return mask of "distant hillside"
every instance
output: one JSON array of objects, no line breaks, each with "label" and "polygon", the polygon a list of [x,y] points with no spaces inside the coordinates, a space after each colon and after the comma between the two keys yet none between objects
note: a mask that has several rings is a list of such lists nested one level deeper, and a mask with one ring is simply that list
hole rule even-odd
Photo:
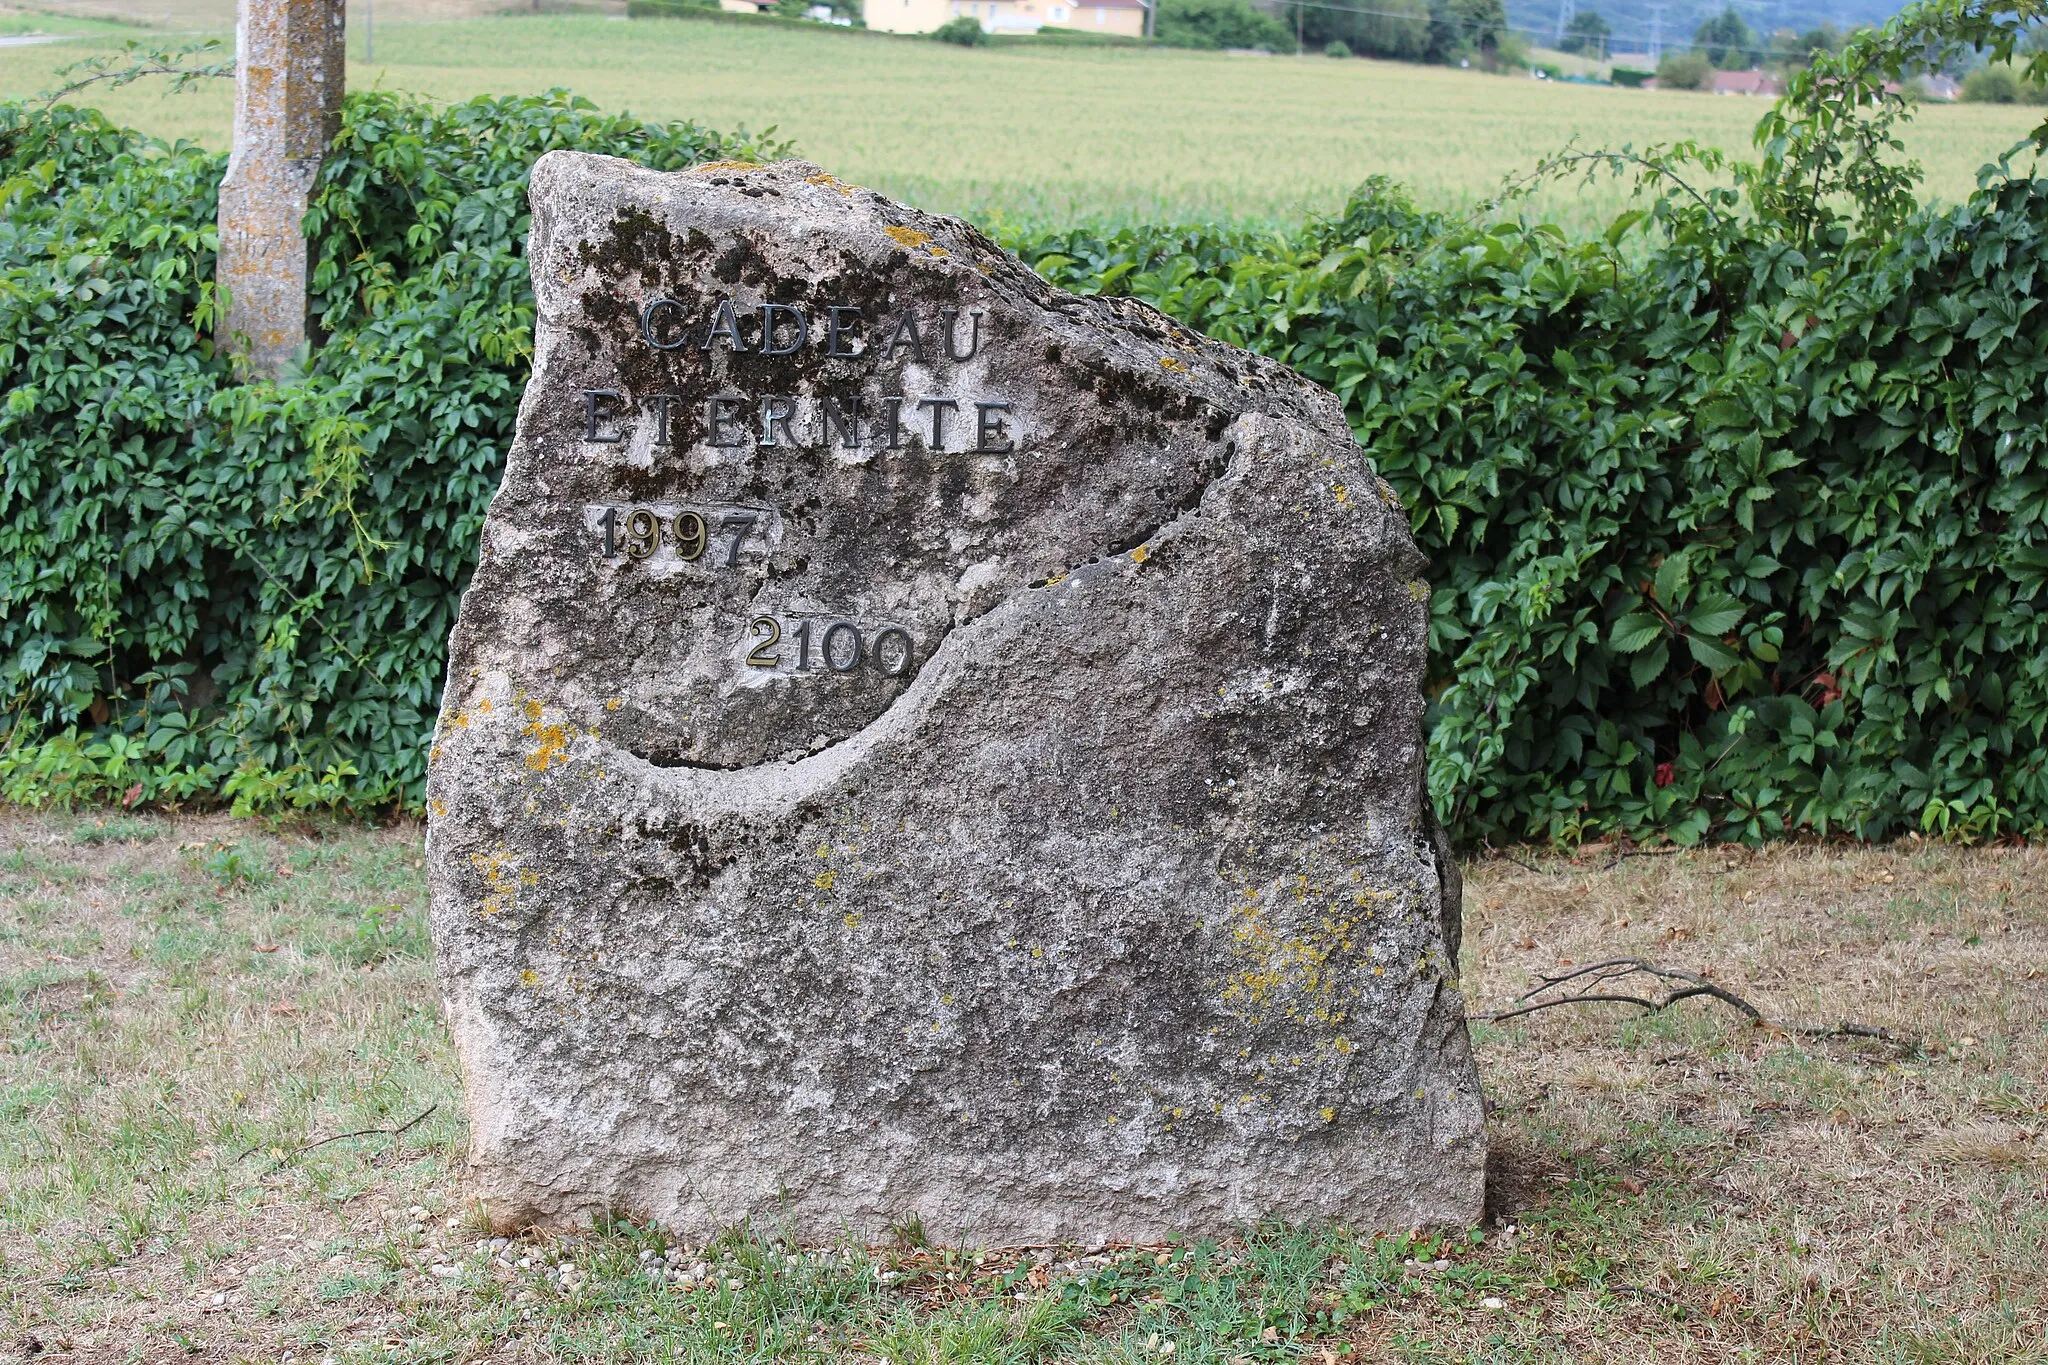
[{"label": "distant hillside", "polygon": [[[1613,52],[1648,52],[1660,26],[1663,49],[1687,46],[1702,20],[1721,12],[1726,2],[1709,3],[1705,0],[1575,0],[1578,8],[1596,10],[1611,24]],[[1782,28],[1801,33],[1830,23],[1839,29],[1882,23],[1904,6],[1892,0],[1734,0],[1734,6],[1753,30],[1764,36]],[[1512,27],[1546,45],[1553,43],[1559,19],[1559,0],[1505,0]],[[1655,19],[1661,11],[1661,26]]]}]

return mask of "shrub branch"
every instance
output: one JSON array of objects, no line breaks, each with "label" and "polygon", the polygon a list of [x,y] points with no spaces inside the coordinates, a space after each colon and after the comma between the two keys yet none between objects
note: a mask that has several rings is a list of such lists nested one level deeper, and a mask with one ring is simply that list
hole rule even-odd
[{"label": "shrub branch", "polygon": [[[1632,1005],[1644,1016],[1659,1013],[1687,999],[1706,997],[1726,1003],[1758,1026],[1800,1036],[1861,1038],[1881,1041],[1909,1051],[1917,1049],[1920,1040],[1902,1037],[1883,1027],[1848,1021],[1830,1025],[1775,1022],[1753,1003],[1701,975],[1635,958],[1613,958],[1556,974],[1538,973],[1541,984],[1519,997],[1512,1008],[1472,1017],[1495,1023],[1557,1007],[1609,1003]],[[1642,975],[1673,985],[1662,994],[1636,994],[1616,987]]]},{"label": "shrub branch", "polygon": [[[148,76],[165,75],[175,78],[169,93],[179,92],[199,81],[215,78],[233,78],[236,67],[232,60],[193,65],[190,59],[221,49],[220,39],[207,39],[175,48],[143,48],[137,40],[129,40],[118,53],[97,55],[59,69],[55,74],[62,79],[82,70],[89,73],[43,95],[42,109],[49,110],[67,96],[104,80],[115,89]],[[124,55],[130,59],[126,66],[114,66]]]}]

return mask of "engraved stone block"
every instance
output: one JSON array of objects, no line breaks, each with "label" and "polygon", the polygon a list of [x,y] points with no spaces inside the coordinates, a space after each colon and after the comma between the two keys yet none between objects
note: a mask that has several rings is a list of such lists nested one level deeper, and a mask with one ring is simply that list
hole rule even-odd
[{"label": "engraved stone block", "polygon": [[1268,1216],[1396,1227],[1473,1222],[1481,1212],[1484,1124],[1456,978],[1459,882],[1423,795],[1422,680],[1429,593],[1402,508],[1351,438],[1335,398],[1273,362],[1205,340],[1143,304],[1062,294],[961,223],[913,211],[798,162],[656,174],[613,159],[555,151],[534,169],[530,256],[538,303],[535,369],[456,632],[429,783],[430,861],[439,967],[464,1070],[477,1189],[497,1223],[576,1223],[618,1209],[698,1235],[750,1218],[812,1238],[869,1237],[913,1214],[937,1237],[992,1243],[1213,1233]]}]

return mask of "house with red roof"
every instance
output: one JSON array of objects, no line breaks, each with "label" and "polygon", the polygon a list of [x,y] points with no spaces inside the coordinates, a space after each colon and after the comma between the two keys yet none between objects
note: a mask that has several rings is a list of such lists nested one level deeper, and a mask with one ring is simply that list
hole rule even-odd
[{"label": "house with red roof", "polygon": [[1710,88],[1712,93],[1727,95],[1760,95],[1774,99],[1783,93],[1782,83],[1772,74],[1760,69],[1743,71],[1714,71]]}]

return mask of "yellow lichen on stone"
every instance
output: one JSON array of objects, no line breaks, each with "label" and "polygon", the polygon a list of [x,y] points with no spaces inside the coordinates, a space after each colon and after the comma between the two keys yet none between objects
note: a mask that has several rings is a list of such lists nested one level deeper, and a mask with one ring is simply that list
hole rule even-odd
[{"label": "yellow lichen on stone", "polygon": [[544,714],[539,702],[527,701],[523,708],[528,722],[521,730],[522,736],[536,741],[536,748],[526,756],[525,767],[536,772],[545,772],[551,767],[568,761],[568,747],[571,735],[568,729],[563,723],[544,723]]},{"label": "yellow lichen on stone", "polygon": [[911,249],[926,245],[931,239],[929,234],[902,225],[889,225],[884,230],[887,235],[905,247]]},{"label": "yellow lichen on stone", "polygon": [[848,185],[829,173],[820,174],[806,178],[806,183],[827,187],[835,190],[845,197],[851,198],[855,192],[854,187]]},{"label": "yellow lichen on stone", "polygon": [[534,885],[539,879],[531,873],[523,877],[507,846],[500,844],[488,853],[472,854],[469,860],[484,882],[485,894],[477,904],[476,914],[487,918],[515,906],[521,884]]},{"label": "yellow lichen on stone", "polygon": [[813,883],[818,889],[830,891],[836,882],[836,873],[829,869],[815,876]]},{"label": "yellow lichen on stone", "polygon": [[1430,595],[1429,585],[1420,579],[1410,581],[1407,585],[1407,589],[1410,599],[1418,602],[1427,601]]},{"label": "yellow lichen on stone", "polygon": [[1146,546],[1141,545],[1130,551],[1130,557],[1134,562],[1142,564],[1149,558],[1149,551]]},{"label": "yellow lichen on stone", "polygon": [[1159,362],[1162,368],[1181,373],[1189,373],[1189,367],[1177,358],[1172,356],[1161,356]]},{"label": "yellow lichen on stone", "polygon": [[1332,491],[1335,500],[1340,506],[1348,503],[1350,495],[1347,485],[1338,483],[1333,486]]},{"label": "yellow lichen on stone", "polygon": [[[1295,1022],[1333,1026],[1341,1023],[1358,987],[1352,984],[1347,962],[1354,959],[1358,915],[1333,910],[1305,922],[1290,911],[1291,931],[1276,931],[1256,889],[1246,888],[1243,901],[1232,908],[1232,934],[1237,967],[1222,986],[1221,999],[1245,1023],[1258,1024],[1275,1010]],[[1302,906],[1334,900],[1328,889],[1303,876],[1295,877],[1291,900]]]},{"label": "yellow lichen on stone", "polygon": [[703,164],[690,168],[690,173],[703,173],[725,171],[752,171],[764,168],[760,163],[743,160],[723,160]]},{"label": "yellow lichen on stone", "polygon": [[1394,489],[1384,479],[1375,479],[1376,491],[1383,501],[1388,505],[1398,510],[1404,507]]},{"label": "yellow lichen on stone", "polygon": [[617,697],[608,700],[605,704],[605,710],[614,712],[620,709],[623,704],[623,699]]}]

